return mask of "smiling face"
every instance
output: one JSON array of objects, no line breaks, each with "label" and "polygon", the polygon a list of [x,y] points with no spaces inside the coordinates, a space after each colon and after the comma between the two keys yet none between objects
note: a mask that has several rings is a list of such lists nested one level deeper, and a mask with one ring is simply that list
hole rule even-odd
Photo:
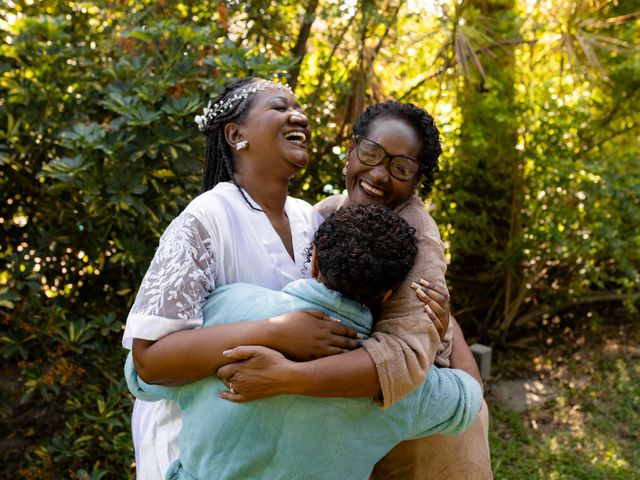
[{"label": "smiling face", "polygon": [[[404,181],[398,180],[391,176],[387,168],[388,159],[375,166],[367,166],[358,159],[357,150],[357,145],[354,141],[349,149],[346,178],[346,183],[350,204],[369,204],[384,205],[392,209],[411,198],[421,178],[419,171],[412,179]],[[415,159],[419,158],[422,143],[412,126],[408,122],[392,117],[379,117],[370,124],[366,136],[381,146],[391,155],[399,155]]]},{"label": "smiling face", "polygon": [[274,86],[257,92],[251,108],[242,124],[237,125],[237,138],[232,139],[248,140],[248,149],[237,152],[236,156],[243,161],[248,160],[255,163],[260,170],[268,171],[284,169],[288,174],[293,175],[306,166],[308,162],[307,149],[311,134],[308,120],[294,96],[287,88]]}]

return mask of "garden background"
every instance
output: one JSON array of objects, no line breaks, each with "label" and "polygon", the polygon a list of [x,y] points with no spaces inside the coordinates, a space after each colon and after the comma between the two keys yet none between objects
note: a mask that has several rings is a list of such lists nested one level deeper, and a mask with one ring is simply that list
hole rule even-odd
[{"label": "garden background", "polygon": [[291,194],[313,202],[343,188],[342,170],[352,122],[367,105],[389,98],[416,103],[433,114],[442,132],[444,152],[430,204],[447,249],[452,308],[469,339],[494,346],[493,382],[505,378],[536,378],[556,392],[534,408],[518,413],[491,402],[494,477],[507,479],[552,478],[640,478],[640,386],[638,308],[640,304],[640,109],[639,0],[358,0],[250,1],[95,0],[91,1],[5,0],[0,7],[0,343],[3,359],[0,384],[0,478],[103,479],[133,477],[129,421],[132,400],[120,375],[125,354],[120,345],[123,322],[164,227],[199,191],[204,145],[192,118],[230,79],[250,75],[288,80],[304,106],[314,129],[309,168],[291,182]]}]

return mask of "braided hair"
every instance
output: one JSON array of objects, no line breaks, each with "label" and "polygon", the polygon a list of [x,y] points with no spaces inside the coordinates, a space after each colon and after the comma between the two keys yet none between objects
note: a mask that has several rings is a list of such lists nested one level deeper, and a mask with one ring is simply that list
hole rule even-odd
[{"label": "braided hair", "polygon": [[[202,131],[206,138],[205,161],[202,184],[202,192],[210,190],[218,183],[228,181],[235,183],[244,197],[244,192],[235,181],[233,175],[234,171],[233,156],[230,146],[226,140],[224,130],[225,125],[231,122],[242,122],[252,107],[255,95],[250,95],[246,98],[242,98],[233,104],[233,108],[221,112],[206,124]],[[252,77],[247,77],[228,85],[214,102],[226,102],[236,93],[259,79]]]},{"label": "braided hair", "polygon": [[359,117],[353,126],[354,135],[361,135],[366,136],[371,123],[377,119],[389,117],[405,121],[411,125],[415,132],[421,140],[422,145],[418,159],[424,179],[421,186],[423,196],[428,195],[434,182],[434,174],[439,171],[438,159],[442,151],[439,132],[432,117],[425,110],[410,103],[402,103],[389,100],[368,107]]}]

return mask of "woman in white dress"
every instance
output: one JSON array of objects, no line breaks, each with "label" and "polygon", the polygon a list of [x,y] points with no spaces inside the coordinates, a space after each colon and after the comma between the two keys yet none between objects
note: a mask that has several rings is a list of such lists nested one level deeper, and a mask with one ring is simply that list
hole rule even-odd
[{"label": "woman in white dress", "polygon": [[[223,325],[202,330],[202,306],[207,295],[218,286],[236,282],[247,282],[278,290],[293,280],[307,276],[304,253],[318,225],[318,216],[306,202],[287,196],[288,183],[308,162],[307,147],[310,136],[309,123],[289,87],[251,77],[230,85],[197,121],[207,137],[207,146],[203,190],[167,228],[142,283],[126,323],[123,345],[132,349],[138,373],[146,382],[173,385],[186,383],[214,374],[219,366],[232,361],[221,352],[241,344],[260,344],[279,350],[292,358],[309,359],[340,352],[357,347],[356,332],[340,325],[319,312],[301,312],[255,322]],[[178,454],[177,437],[181,424],[178,408],[171,402],[135,402],[132,423],[138,479],[160,479]]]}]

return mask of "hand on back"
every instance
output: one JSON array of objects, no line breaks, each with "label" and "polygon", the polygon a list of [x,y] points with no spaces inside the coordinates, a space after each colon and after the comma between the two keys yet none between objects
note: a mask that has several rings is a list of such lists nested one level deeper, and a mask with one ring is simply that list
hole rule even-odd
[{"label": "hand on back", "polygon": [[269,325],[273,332],[273,340],[269,346],[279,351],[292,360],[305,361],[345,352],[361,346],[356,340],[358,334],[356,330],[343,325],[338,321],[317,310],[291,312],[269,319]]},{"label": "hand on back", "polygon": [[441,340],[443,340],[448,328],[450,319],[450,312],[448,296],[445,285],[432,285],[427,281],[420,279],[420,284],[412,283],[412,287],[416,292],[417,297],[425,304],[424,308],[429,318],[435,326]]}]

